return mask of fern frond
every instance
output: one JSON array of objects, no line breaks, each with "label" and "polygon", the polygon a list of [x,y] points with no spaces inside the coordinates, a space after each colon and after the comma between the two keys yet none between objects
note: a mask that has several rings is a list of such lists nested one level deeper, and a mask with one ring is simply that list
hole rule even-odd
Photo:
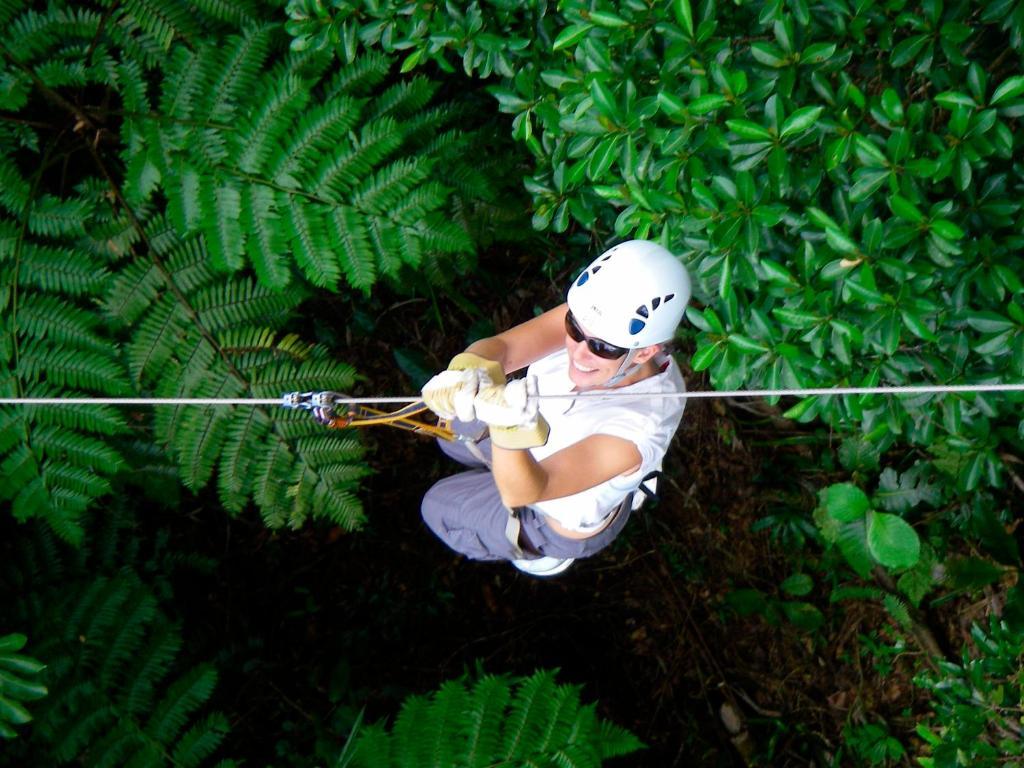
[{"label": "fern frond", "polygon": [[197,36],[200,31],[188,5],[180,0],[122,0],[119,17],[127,16],[158,43],[164,50],[168,50],[176,37],[189,41]]},{"label": "fern frond", "polygon": [[473,249],[472,239],[465,229],[457,222],[446,219],[440,213],[434,212],[424,217],[418,224],[417,231],[421,239],[424,249],[446,254],[461,254],[472,253]]},{"label": "fern frond", "polygon": [[[68,405],[57,409],[41,409],[34,415],[35,423],[42,426],[53,426],[60,429],[109,436],[129,433],[130,429],[125,422],[123,411],[119,407],[104,405],[72,406]],[[64,391],[68,397],[80,396],[84,394],[74,391]]]},{"label": "fern frond", "polygon": [[599,725],[600,737],[598,743],[601,759],[608,759],[632,753],[644,747],[644,743],[629,731],[609,721],[601,721]]},{"label": "fern frond", "polygon": [[283,211],[290,244],[298,266],[304,275],[315,285],[335,290],[341,274],[336,258],[327,246],[326,225],[320,207],[305,204],[294,195],[287,195],[287,205]]},{"label": "fern frond", "polygon": [[44,14],[29,9],[11,21],[5,37],[5,49],[12,58],[21,63],[26,63],[55,47],[68,44],[71,40],[89,41],[95,36],[103,17],[95,11],[81,8],[63,8],[51,5]]},{"label": "fern frond", "polygon": [[[217,63],[216,47],[204,46],[197,51],[191,51],[182,45],[171,51],[171,62],[167,69],[168,76],[164,78],[159,105],[161,114],[182,119],[191,118],[196,109],[197,104],[212,87],[213,73]],[[173,135],[182,133],[181,128],[177,129],[161,124],[161,130]]]},{"label": "fern frond", "polygon": [[274,321],[282,322],[297,305],[296,294],[292,292],[275,292],[249,279],[231,279],[195,292],[192,296],[192,305],[198,314],[199,321],[203,327],[214,333],[228,328],[251,324],[261,324]]},{"label": "fern frond", "polygon": [[223,271],[238,271],[243,265],[244,243],[240,224],[241,214],[241,195],[238,186],[233,183],[226,181],[218,185],[203,184],[200,191],[201,206],[204,212],[203,221],[209,255],[215,269]]},{"label": "fern frond", "polygon": [[80,250],[71,248],[31,243],[25,243],[21,255],[18,283],[45,291],[75,296],[95,295],[101,291],[109,277],[109,273],[103,265]]},{"label": "fern frond", "polygon": [[60,61],[48,60],[35,67],[34,71],[41,82],[49,88],[73,87],[82,87],[88,84],[92,78],[84,62],[78,61]]},{"label": "fern frond", "polygon": [[301,119],[285,143],[282,151],[268,164],[267,173],[274,182],[283,186],[298,189],[305,189],[305,172],[316,164],[324,155],[329,153],[356,124],[361,114],[361,102],[349,97],[340,97],[309,110]]},{"label": "fern frond", "polygon": [[271,420],[262,409],[256,408],[239,409],[228,425],[220,458],[218,489],[221,501],[230,512],[238,513],[242,511],[249,497],[254,471],[262,446],[266,441],[272,426]]},{"label": "fern frond", "polygon": [[126,325],[134,324],[141,316],[152,308],[164,286],[162,276],[154,265],[141,261],[137,261],[129,264],[112,279],[104,297],[102,305],[105,314],[109,317],[117,320]]},{"label": "fern frond", "polygon": [[19,216],[23,213],[28,204],[30,196],[30,186],[23,178],[20,171],[10,158],[5,155],[0,155],[0,204],[12,214]]},{"label": "fern frond", "polygon": [[178,768],[196,768],[217,749],[230,729],[227,719],[222,713],[214,712],[198,722],[182,735],[171,756],[172,764]]},{"label": "fern frond", "polygon": [[214,122],[228,124],[232,121],[240,99],[244,96],[258,92],[258,75],[268,56],[272,28],[269,24],[250,28],[241,36],[230,36],[218,50],[219,65],[215,77],[200,106],[202,114]]},{"label": "fern frond", "polygon": [[142,647],[148,627],[157,616],[157,602],[155,596],[148,590],[138,585],[131,593],[119,612],[121,617],[118,625],[112,628],[112,636],[107,643],[97,669],[97,682],[104,688],[120,687],[129,661],[135,657]]},{"label": "fern frond", "polygon": [[171,743],[184,728],[190,715],[211,696],[218,675],[211,665],[199,665],[170,686],[165,696],[156,706],[145,727],[146,733],[161,744]]},{"label": "fern frond", "polygon": [[129,391],[120,362],[108,351],[102,352],[83,349],[67,349],[53,348],[44,343],[29,341],[20,359],[22,377],[32,379],[44,376],[48,382],[65,388],[90,390],[107,393],[113,396],[126,395]]},{"label": "fern frond", "polygon": [[464,721],[465,733],[465,750],[462,756],[467,766],[480,766],[491,765],[499,760],[501,744],[501,722],[510,697],[510,688],[508,679],[486,675],[475,683],[466,712]]},{"label": "fern frond", "polygon": [[334,208],[327,220],[329,233],[338,251],[338,260],[348,282],[353,287],[368,293],[377,278],[376,261],[369,240],[369,234],[360,212],[349,206],[340,205]]},{"label": "fern frond", "polygon": [[179,346],[183,341],[188,320],[184,310],[172,299],[168,297],[153,305],[143,318],[127,349],[127,360],[130,373],[134,380],[139,383],[160,378],[166,364],[176,353]]},{"label": "fern frond", "polygon": [[65,235],[80,235],[85,233],[85,222],[91,213],[91,207],[86,200],[74,199],[63,200],[51,195],[43,195],[35,200],[28,214],[28,228],[33,234],[54,237]]},{"label": "fern frond", "polygon": [[510,703],[502,747],[502,752],[507,759],[519,759],[531,754],[533,745],[540,740],[544,725],[549,721],[552,709],[551,700],[555,690],[554,675],[549,672],[538,672],[521,683]]},{"label": "fern frond", "polygon": [[404,198],[421,182],[428,177],[431,169],[431,161],[418,158],[396,161],[380,169],[352,190],[351,202],[357,207],[374,214],[385,215]]},{"label": "fern frond", "polygon": [[392,65],[392,59],[379,51],[375,50],[363,53],[354,60],[338,69],[324,87],[324,101],[328,103],[341,96],[352,95],[356,96],[365,95],[385,79]]},{"label": "fern frond", "polygon": [[257,102],[260,106],[256,111],[246,116],[234,139],[236,163],[241,170],[254,174],[260,172],[273,152],[280,151],[278,143],[308,103],[310,94],[298,76],[289,72],[284,73],[264,87]]},{"label": "fern frond", "polygon": [[286,235],[281,227],[274,190],[262,185],[250,184],[243,189],[244,198],[242,227],[247,234],[245,242],[247,255],[261,284],[275,290],[285,289],[291,279],[291,273],[284,255]]},{"label": "fern frond", "polygon": [[258,464],[254,480],[253,495],[266,525],[271,528],[280,528],[286,524],[288,516],[287,488],[279,479],[291,476],[295,461],[295,457],[283,441],[272,441],[266,446]]},{"label": "fern frond", "polygon": [[52,294],[29,294],[22,299],[18,307],[17,322],[17,329],[21,334],[36,339],[45,339],[59,345],[104,352],[110,348],[110,340],[102,337],[97,333],[99,322],[95,314],[72,304]]},{"label": "fern frond", "polygon": [[134,656],[134,663],[126,669],[124,686],[120,691],[116,699],[119,709],[134,717],[144,714],[152,709],[155,686],[165,678],[182,645],[181,635],[170,624],[163,624],[150,634],[145,646]]},{"label": "fern frond", "polygon": [[388,116],[398,119],[403,119],[419,111],[427,104],[437,91],[439,83],[431,81],[422,76],[417,76],[411,79],[403,80],[391,86],[373,100],[368,107],[368,117],[377,118]]},{"label": "fern frond", "polygon": [[[208,481],[219,458],[232,416],[230,408],[217,406],[205,408],[191,408],[183,414],[174,442],[183,482],[193,490],[203,487]],[[227,379],[215,390],[210,393],[210,397],[239,397],[242,393],[239,382]]]},{"label": "fern frond", "polygon": [[592,704],[580,705],[579,687],[557,685],[551,672],[539,671],[529,678],[513,681],[500,678],[485,678],[467,693],[464,681],[449,681],[430,697],[412,696],[405,701],[390,733],[379,726],[368,726],[360,732],[353,756],[353,768],[369,768],[383,764],[402,766],[460,766],[476,768],[498,765],[535,766],[557,766],[565,768],[600,768],[602,755],[624,754],[643,746],[622,729],[603,728]]},{"label": "fern frond", "polygon": [[313,438],[296,440],[295,449],[314,470],[323,464],[332,463],[340,459],[354,459],[362,456],[364,449],[361,443],[353,438],[340,438],[333,432]]},{"label": "fern frond", "polygon": [[402,244],[402,239],[397,228],[391,221],[378,216],[367,217],[369,239],[376,256],[379,272],[384,275],[393,278],[397,277],[402,264],[399,255]]},{"label": "fern frond", "polygon": [[403,136],[397,122],[392,118],[387,117],[363,124],[358,140],[351,142],[348,146],[325,158],[314,172],[310,181],[313,190],[319,196],[337,202],[344,202],[348,190],[365,178],[375,165],[393,152],[402,144]]},{"label": "fern frond", "polygon": [[51,459],[70,463],[75,466],[90,469],[99,469],[105,467],[115,470],[120,469],[124,461],[120,454],[108,441],[50,426],[41,426],[32,432],[32,441],[35,448]]},{"label": "fern frond", "polygon": [[258,5],[251,0],[188,0],[190,6],[198,10],[205,15],[218,20],[230,23],[237,27],[243,27],[254,23],[262,15]]}]

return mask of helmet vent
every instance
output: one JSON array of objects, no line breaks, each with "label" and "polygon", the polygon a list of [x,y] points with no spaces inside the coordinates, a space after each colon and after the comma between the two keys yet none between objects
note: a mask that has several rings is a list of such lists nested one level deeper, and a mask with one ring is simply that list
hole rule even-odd
[{"label": "helmet vent", "polygon": [[634,319],[630,321],[629,330],[630,335],[635,335],[639,333],[644,328],[646,324],[643,320]]},{"label": "helmet vent", "polygon": [[675,295],[676,294],[669,294],[663,299],[666,303],[673,299]]},{"label": "helmet vent", "polygon": [[655,297],[652,301],[652,310],[656,310],[660,304],[661,303],[661,299],[657,297]]},{"label": "helmet vent", "polygon": [[584,271],[577,280],[576,285],[581,286],[587,282],[590,276],[590,272]]},{"label": "helmet vent", "polygon": [[[648,318],[649,316],[648,310],[646,306],[642,305],[636,309],[636,314],[644,318]],[[654,304],[655,308],[656,308],[657,304]],[[657,299],[654,300],[657,302]]]},{"label": "helmet vent", "polygon": [[601,265],[596,265],[598,266],[593,267],[592,273],[595,274],[600,271],[601,267]]}]

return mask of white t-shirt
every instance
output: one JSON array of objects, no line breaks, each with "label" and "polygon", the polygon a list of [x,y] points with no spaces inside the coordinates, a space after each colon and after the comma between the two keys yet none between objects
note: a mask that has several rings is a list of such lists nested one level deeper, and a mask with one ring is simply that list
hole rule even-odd
[{"label": "white t-shirt", "polygon": [[[601,397],[588,396],[571,399],[542,399],[538,408],[552,429],[546,445],[529,449],[538,461],[593,434],[607,434],[627,440],[635,444],[641,456],[640,468],[629,475],[620,475],[589,489],[564,497],[533,503],[531,507],[553,518],[567,529],[585,532],[598,526],[629,492],[634,490],[648,473],[661,469],[662,461],[681,419],[686,398],[660,397],[649,398]],[[537,376],[539,394],[544,395],[571,393],[575,386],[568,375],[568,353],[564,349],[529,365],[528,374]],[[606,391],[617,393],[658,393],[685,392],[685,384],[675,360],[665,355],[660,373],[627,386]]]}]

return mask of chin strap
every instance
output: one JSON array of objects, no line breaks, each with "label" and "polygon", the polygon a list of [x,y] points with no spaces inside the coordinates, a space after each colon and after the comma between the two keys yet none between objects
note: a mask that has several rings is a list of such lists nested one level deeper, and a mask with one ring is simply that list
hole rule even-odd
[{"label": "chin strap", "polygon": [[613,387],[621,381],[638,370],[642,365],[631,365],[634,359],[638,350],[636,349],[630,349],[624,357],[619,367],[614,375],[608,380],[599,386],[602,388]]}]

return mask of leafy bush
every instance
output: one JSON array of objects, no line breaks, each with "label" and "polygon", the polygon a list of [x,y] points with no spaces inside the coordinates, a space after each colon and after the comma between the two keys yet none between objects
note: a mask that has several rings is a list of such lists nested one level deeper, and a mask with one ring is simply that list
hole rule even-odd
[{"label": "leafy bush", "polygon": [[[0,127],[0,391],[6,396],[276,397],[291,389],[348,389],[356,372],[287,328],[313,287],[366,293],[383,278],[407,292],[423,285],[444,285],[472,264],[477,221],[493,217],[503,183],[493,160],[473,162],[490,136],[471,115],[470,101],[438,98],[439,83],[421,76],[395,79],[392,58],[369,52],[327,75],[327,56],[289,54],[273,9],[254,4],[168,2],[51,4],[42,13],[15,1],[2,6],[1,106],[15,118]],[[298,527],[313,513],[351,530],[363,519],[355,491],[367,470],[359,443],[348,433],[326,433],[304,414],[264,408],[158,408],[154,444],[117,408],[88,407],[0,409],[0,465],[7,480],[0,494],[19,520],[42,516],[66,541],[81,542],[83,512],[151,457],[154,445],[169,447],[185,486],[198,491],[216,477],[221,502],[234,513],[255,501],[268,525]]]},{"label": "leafy bush", "polygon": [[[8,749],[11,765],[54,765],[193,766],[214,765],[231,768],[233,760],[210,760],[230,728],[225,714],[204,710],[216,684],[217,672],[208,662],[195,665],[181,659],[183,641],[180,628],[168,615],[165,606],[172,593],[166,576],[167,562],[141,556],[144,548],[130,530],[133,522],[123,511],[112,510],[105,524],[90,526],[89,544],[72,553],[59,546],[45,528],[21,537],[0,571],[5,614],[32,630],[34,655],[45,662],[42,678],[47,687],[34,686],[34,694],[49,693],[36,705],[31,731]],[[42,669],[43,664],[12,656],[25,671]],[[143,579],[142,571],[156,571]]]},{"label": "leafy bush", "polygon": [[975,650],[965,647],[960,664],[944,661],[939,663],[939,670],[923,672],[914,682],[930,693],[933,713],[928,721],[919,725],[917,731],[930,747],[931,756],[918,759],[925,768],[954,768],[958,766],[990,766],[1012,764],[1024,755],[1024,743],[1020,713],[1024,700],[1024,644],[1019,631],[1011,630],[1006,624],[993,619],[987,631],[976,624],[970,629]]}]

